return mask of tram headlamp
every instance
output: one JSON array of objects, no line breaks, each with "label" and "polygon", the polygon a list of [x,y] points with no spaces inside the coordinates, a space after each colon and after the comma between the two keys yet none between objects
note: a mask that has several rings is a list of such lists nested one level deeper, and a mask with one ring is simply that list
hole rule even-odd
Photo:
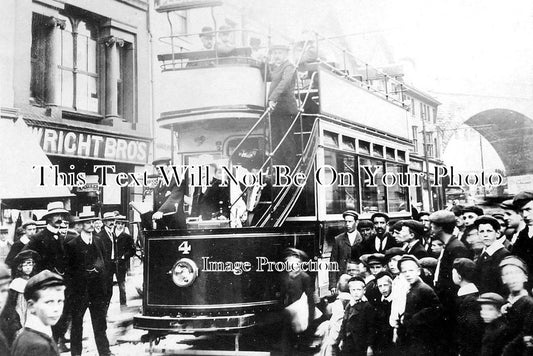
[{"label": "tram headlamp", "polygon": [[182,258],[175,263],[173,267],[169,272],[172,276],[173,282],[179,287],[186,287],[190,285],[194,282],[198,275],[198,268],[194,261],[190,259],[186,258]]}]

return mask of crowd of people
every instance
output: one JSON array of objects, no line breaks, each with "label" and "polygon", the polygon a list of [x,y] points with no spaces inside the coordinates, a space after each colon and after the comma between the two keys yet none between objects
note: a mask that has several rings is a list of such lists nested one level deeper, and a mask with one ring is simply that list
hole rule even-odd
[{"label": "crowd of people", "polygon": [[0,355],[55,355],[69,350],[65,342],[65,335],[70,327],[70,351],[73,356],[82,354],[83,320],[85,313],[89,308],[94,336],[99,356],[112,355],[106,333],[107,327],[107,315],[113,292],[114,276],[118,283],[120,305],[122,310],[127,304],[125,281],[130,258],[135,255],[136,247],[127,227],[127,219],[116,211],[105,212],[100,219],[93,211],[85,210],[73,217],[61,202],[50,202],[43,217],[44,226],[32,220],[25,221],[17,232],[17,236],[5,258],[5,266],[0,263]]},{"label": "crowd of people", "polygon": [[[392,222],[387,214],[379,212],[372,215],[370,221],[358,221],[358,214],[351,210],[343,212],[345,231],[336,237],[332,247],[330,261],[338,263],[339,271],[329,271],[331,297],[316,333],[322,336],[321,355],[519,355],[533,354],[533,302],[528,277],[533,268],[533,191],[524,191],[500,204],[500,210],[492,215],[485,214],[480,207],[455,205],[450,209],[430,213],[422,212],[415,218]],[[297,300],[303,292],[312,293],[303,289],[291,299]]]}]

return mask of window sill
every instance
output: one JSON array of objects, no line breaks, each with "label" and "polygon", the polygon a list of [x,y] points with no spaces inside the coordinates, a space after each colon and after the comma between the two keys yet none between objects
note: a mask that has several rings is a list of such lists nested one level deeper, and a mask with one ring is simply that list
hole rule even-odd
[{"label": "window sill", "polygon": [[96,123],[101,122],[104,118],[103,116],[93,112],[83,111],[79,110],[77,111],[75,110],[62,108],[62,118],[65,119],[69,119],[89,122],[93,123],[98,122]]}]

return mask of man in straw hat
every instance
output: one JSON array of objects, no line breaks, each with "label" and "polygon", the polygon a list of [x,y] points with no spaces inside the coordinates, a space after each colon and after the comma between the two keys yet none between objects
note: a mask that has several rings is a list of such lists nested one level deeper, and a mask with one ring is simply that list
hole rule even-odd
[{"label": "man in straw hat", "polygon": [[67,285],[72,302],[71,355],[81,355],[82,351],[83,319],[86,309],[90,310],[91,319],[95,340],[99,355],[111,355],[109,344],[106,333],[107,327],[106,318],[108,297],[107,286],[107,273],[104,258],[105,249],[101,240],[94,232],[94,222],[97,218],[93,212],[86,215],[80,212],[79,220],[83,225],[80,235],[68,242],[65,247],[67,264]]}]

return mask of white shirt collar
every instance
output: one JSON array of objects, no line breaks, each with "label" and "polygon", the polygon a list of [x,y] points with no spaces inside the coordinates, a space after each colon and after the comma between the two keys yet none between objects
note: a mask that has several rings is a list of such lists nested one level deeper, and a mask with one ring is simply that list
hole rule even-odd
[{"label": "white shirt collar", "polygon": [[30,240],[28,236],[27,235],[23,235],[23,237],[22,235],[19,241],[23,243],[25,245],[27,245]]},{"label": "white shirt collar", "polygon": [[82,239],[85,243],[86,244],[90,244],[92,242],[93,238],[92,234],[82,231],[80,235]]},{"label": "white shirt collar", "polygon": [[498,240],[496,240],[493,244],[488,247],[485,248],[484,251],[486,253],[490,256],[491,256],[497,251],[502,248],[504,248],[503,244]]},{"label": "white shirt collar", "polygon": [[32,314],[28,313],[27,318],[25,323],[25,327],[29,328],[36,331],[40,332],[52,338],[52,331],[50,326],[46,326],[38,317]]},{"label": "white shirt collar", "polygon": [[49,225],[46,225],[47,230],[54,234],[58,234],[59,232],[59,228],[56,228],[48,224]]},{"label": "white shirt collar", "polygon": [[355,242],[357,237],[357,231],[352,231],[354,232],[348,232],[346,233],[350,243],[352,246]]},{"label": "white shirt collar", "polygon": [[478,293],[479,291],[476,286],[472,283],[469,283],[459,288],[458,292],[457,293],[458,296],[461,296],[474,293]]}]

